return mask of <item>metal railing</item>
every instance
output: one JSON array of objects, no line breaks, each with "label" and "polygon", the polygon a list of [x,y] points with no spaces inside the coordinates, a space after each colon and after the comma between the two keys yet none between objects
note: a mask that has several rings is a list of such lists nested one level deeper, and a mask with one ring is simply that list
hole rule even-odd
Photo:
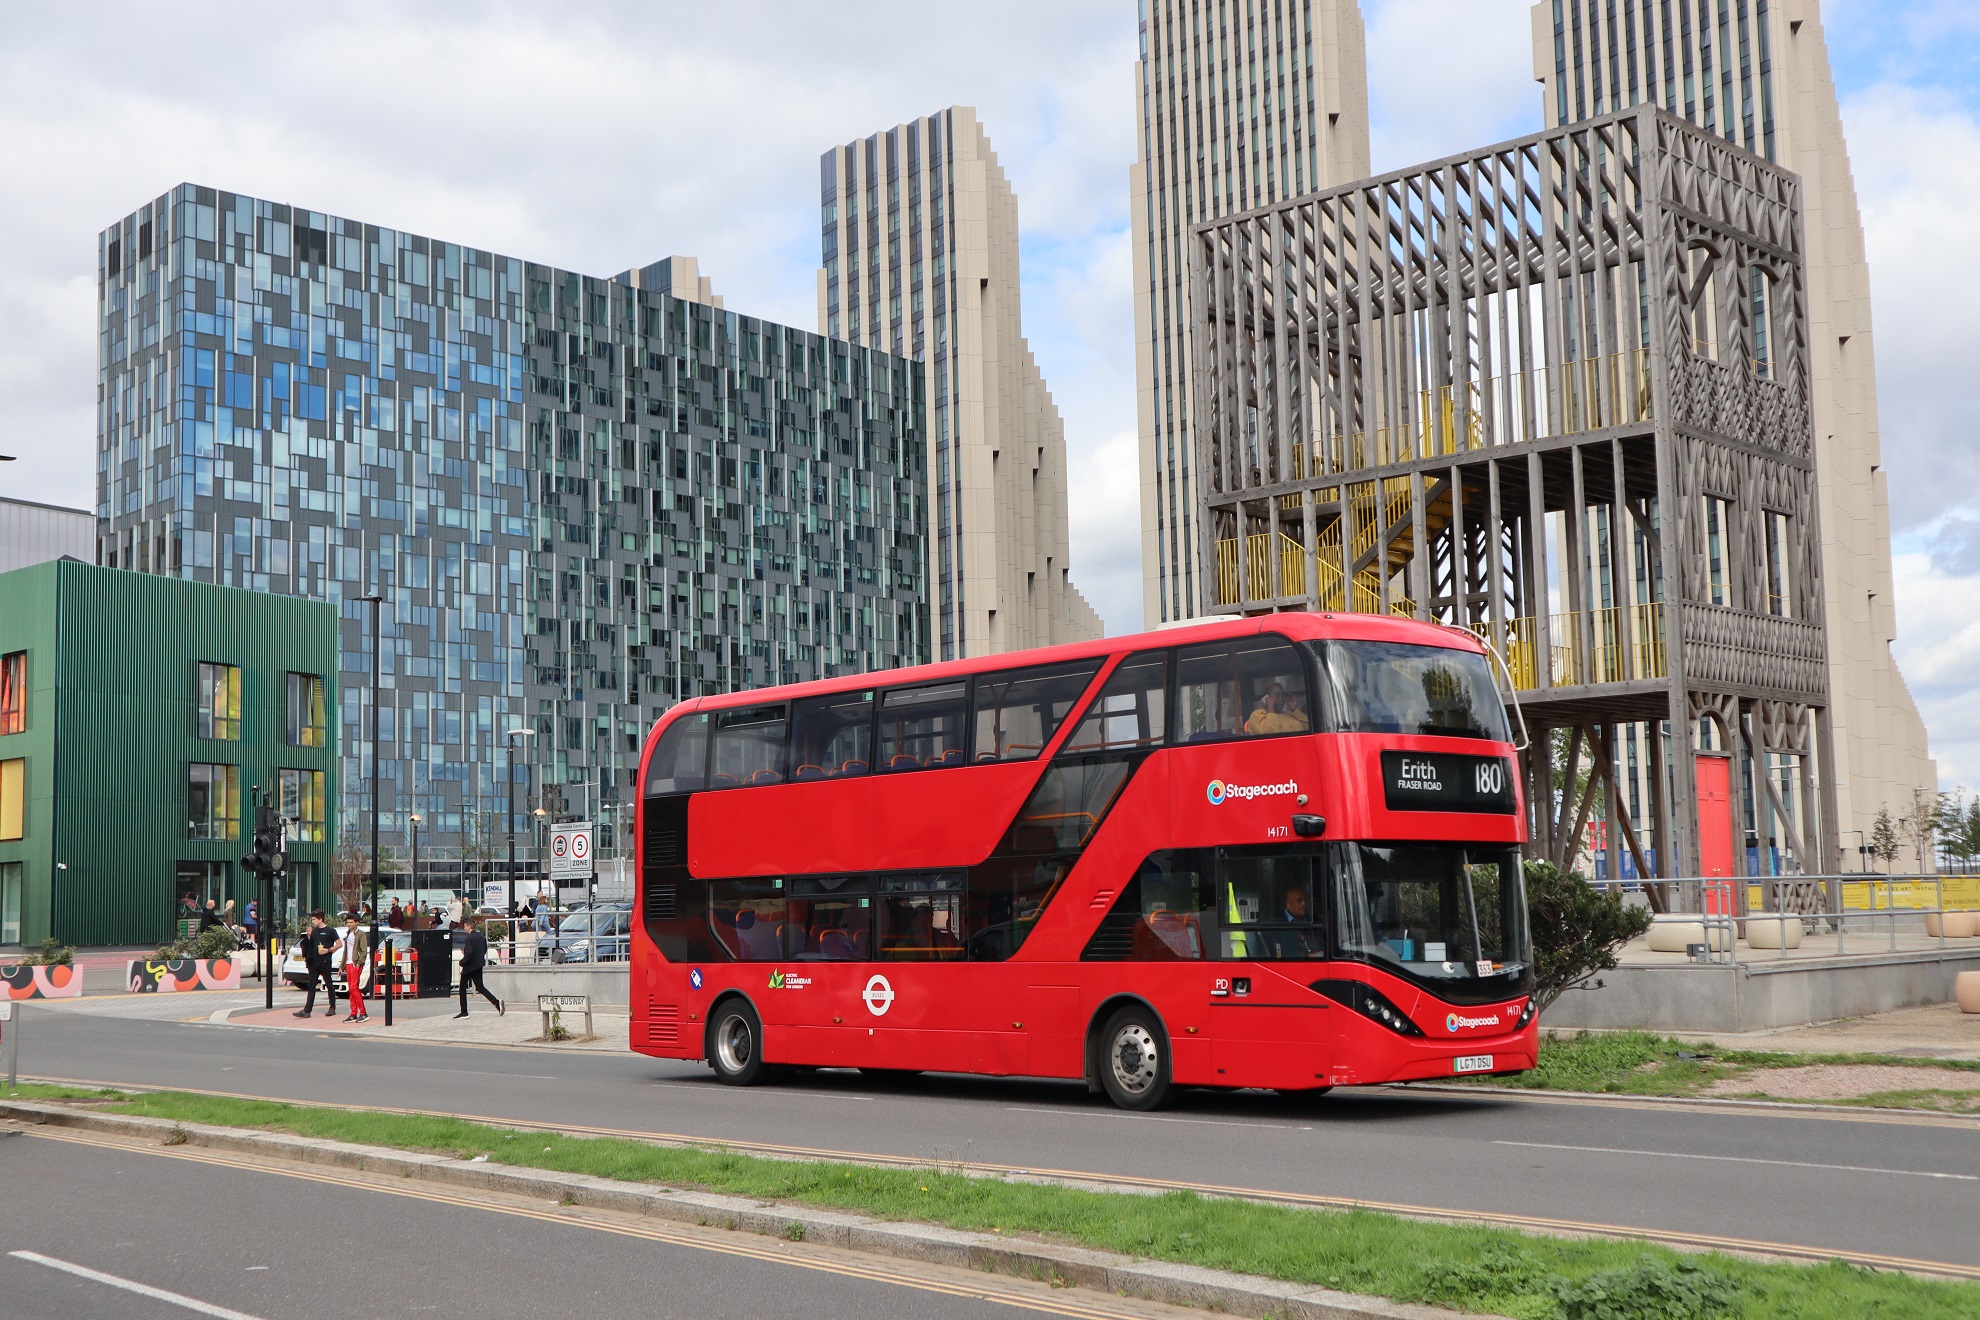
[{"label": "metal railing", "polygon": [[[1706,936],[1704,962],[1741,966],[1740,943],[1748,926],[1763,923],[1775,926],[1780,933],[1774,948],[1755,951],[1748,945],[1746,962],[1785,960],[1791,955],[1786,932],[1787,923],[1799,923],[1805,936],[1822,936],[1825,927],[1835,936],[1835,956],[1847,956],[1854,935],[1857,952],[1900,952],[1900,936],[1936,941],[1935,950],[1970,948],[1980,958],[1980,939],[1946,935],[1946,915],[1980,911],[1980,882],[1979,877],[1889,876],[1849,873],[1827,876],[1757,877],[1590,881],[1595,888],[1619,894],[1655,892],[1664,910],[1653,915],[1651,923],[1701,925]],[[1748,887],[1749,910],[1743,915],[1734,910],[1737,885]],[[1950,907],[1945,898],[1949,880],[1956,890],[1974,889],[1973,896],[1959,891]],[[1769,884],[1774,888],[1775,908],[1760,908]],[[1841,900],[1834,908],[1824,901],[1833,884]]]}]

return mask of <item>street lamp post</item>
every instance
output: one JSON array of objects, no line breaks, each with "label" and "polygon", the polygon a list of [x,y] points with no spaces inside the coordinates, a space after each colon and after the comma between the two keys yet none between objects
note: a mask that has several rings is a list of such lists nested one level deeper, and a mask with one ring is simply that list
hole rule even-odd
[{"label": "street lamp post", "polygon": [[411,827],[411,873],[413,924],[407,929],[416,929],[419,909],[419,829],[422,822],[422,816],[416,812],[409,816]]},{"label": "street lamp post", "polygon": [[509,729],[506,734],[511,752],[507,771],[509,782],[508,859],[507,876],[509,945],[508,960],[512,967],[516,963],[517,953],[515,913],[516,909],[516,846],[515,753],[518,739],[535,737],[535,730],[518,725]]},{"label": "street lamp post", "polygon": [[384,597],[374,593],[356,598],[370,604],[371,678],[370,744],[371,749],[370,804],[371,819],[370,862],[371,917],[369,935],[369,947],[384,967],[384,1013],[386,1026],[393,1026],[393,999],[390,981],[391,969],[389,960],[382,956],[379,949],[378,905],[380,890],[379,849],[379,781],[380,611]]}]

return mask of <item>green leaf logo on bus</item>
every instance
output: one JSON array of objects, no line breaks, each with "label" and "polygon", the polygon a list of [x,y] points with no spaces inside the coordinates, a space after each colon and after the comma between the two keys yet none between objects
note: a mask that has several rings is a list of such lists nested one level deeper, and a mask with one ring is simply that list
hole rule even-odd
[{"label": "green leaf logo on bus", "polygon": [[784,988],[785,978],[781,969],[773,969],[769,975],[768,988],[775,990]]}]

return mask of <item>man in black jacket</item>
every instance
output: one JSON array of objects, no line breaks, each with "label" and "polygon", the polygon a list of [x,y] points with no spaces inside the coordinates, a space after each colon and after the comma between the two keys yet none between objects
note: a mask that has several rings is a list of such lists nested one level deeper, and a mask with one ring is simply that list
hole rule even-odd
[{"label": "man in black jacket", "polygon": [[337,933],[328,927],[325,913],[321,909],[311,912],[309,927],[302,936],[302,948],[308,980],[306,1005],[294,1015],[305,1018],[312,1015],[319,983],[328,991],[326,1016],[335,1017],[338,991],[332,968],[332,954],[338,942]]},{"label": "man in black jacket", "polygon": [[482,932],[479,916],[469,915],[468,928],[464,941],[459,992],[460,1008],[457,1018],[468,1018],[468,994],[471,986],[496,1008],[498,1015],[505,1014],[505,1005],[484,987],[483,974],[489,943]]}]

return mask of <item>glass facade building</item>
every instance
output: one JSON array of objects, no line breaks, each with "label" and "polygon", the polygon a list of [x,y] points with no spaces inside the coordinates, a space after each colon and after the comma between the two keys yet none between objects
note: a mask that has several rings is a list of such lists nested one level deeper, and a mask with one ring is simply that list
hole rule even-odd
[{"label": "glass facade building", "polygon": [[500,835],[509,786],[508,730],[521,726],[551,809],[610,813],[628,794],[644,733],[658,713],[682,697],[922,662],[929,654],[923,594],[926,472],[922,367],[904,357],[722,310],[680,257],[604,279],[215,189],[184,184],[107,228],[99,238],[98,563],[340,604],[342,802],[362,810],[368,762],[369,611],[355,597],[382,594],[381,823],[389,838],[415,810],[443,846]]}]

